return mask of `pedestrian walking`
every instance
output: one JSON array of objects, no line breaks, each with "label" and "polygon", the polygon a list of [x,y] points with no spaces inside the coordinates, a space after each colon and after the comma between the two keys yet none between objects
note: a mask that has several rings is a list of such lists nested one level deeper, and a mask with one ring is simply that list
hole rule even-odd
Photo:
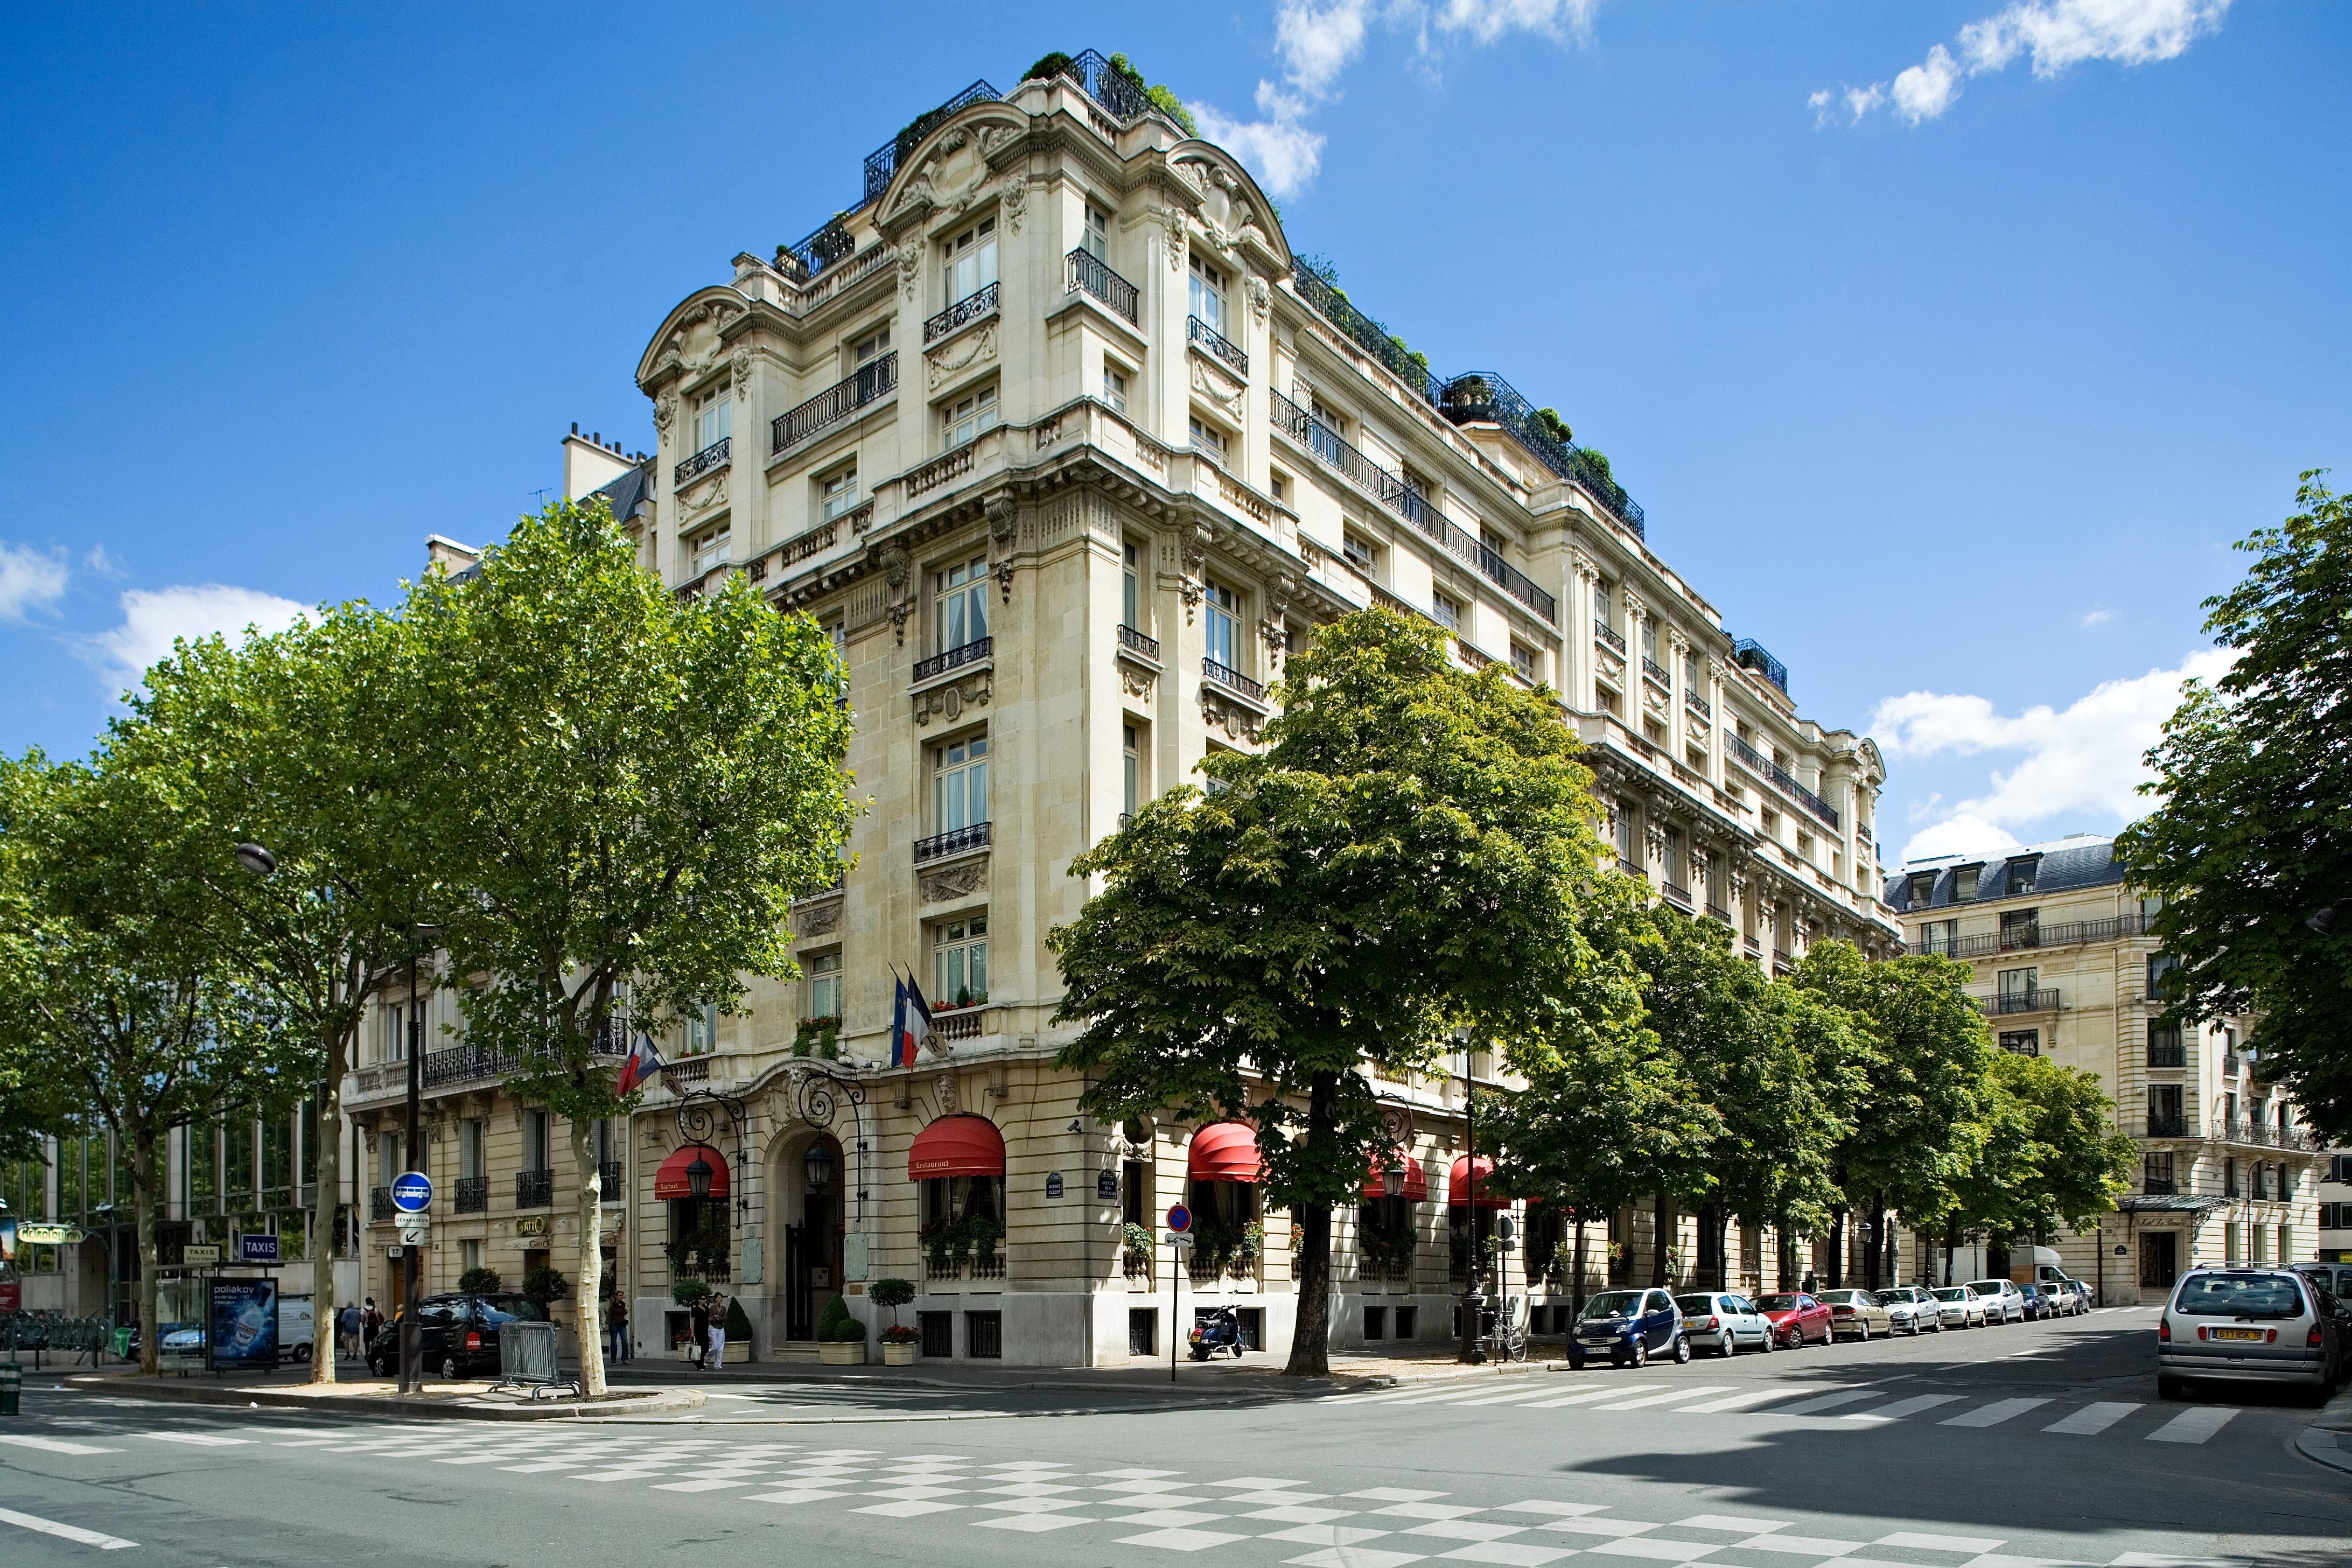
[{"label": "pedestrian walking", "polygon": [[709,1344],[708,1369],[723,1369],[726,1337],[726,1298],[721,1294],[715,1294],[709,1300]]},{"label": "pedestrian walking", "polygon": [[696,1299],[691,1308],[689,1315],[691,1336],[696,1352],[695,1363],[698,1369],[707,1369],[711,1326],[708,1297]]},{"label": "pedestrian walking", "polygon": [[355,1304],[346,1301],[339,1312],[336,1321],[341,1354],[355,1358],[362,1353],[362,1315]]},{"label": "pedestrian walking", "polygon": [[373,1297],[367,1297],[362,1318],[362,1352],[365,1354],[383,1330],[385,1321]]},{"label": "pedestrian walking", "polygon": [[1817,1282],[1816,1276],[1812,1270],[1808,1269],[1803,1276],[1801,1285],[1801,1291],[1808,1295],[1817,1293]]},{"label": "pedestrian walking", "polygon": [[629,1318],[625,1301],[617,1294],[607,1302],[606,1324],[610,1342],[610,1357],[614,1363],[626,1363],[631,1359],[628,1332]]}]

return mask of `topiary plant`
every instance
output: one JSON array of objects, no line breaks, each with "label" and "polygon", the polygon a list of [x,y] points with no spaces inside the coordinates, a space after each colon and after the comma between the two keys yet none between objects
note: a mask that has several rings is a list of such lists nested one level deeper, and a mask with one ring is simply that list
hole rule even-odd
[{"label": "topiary plant", "polygon": [[1024,72],[1023,80],[1048,79],[1071,71],[1076,62],[1070,54],[1054,50],[1042,57]]},{"label": "topiary plant", "polygon": [[696,1279],[679,1281],[672,1286],[673,1300],[681,1306],[691,1307],[692,1303],[714,1293],[712,1287],[704,1281]]},{"label": "topiary plant", "polygon": [[751,1322],[741,1305],[740,1297],[730,1298],[725,1316],[725,1331],[730,1342],[738,1342],[749,1346],[752,1331]]},{"label": "topiary plant", "polygon": [[562,1273],[549,1266],[527,1270],[522,1282],[522,1293],[527,1300],[544,1307],[563,1297],[571,1287]]},{"label": "topiary plant", "polygon": [[874,1282],[868,1291],[869,1298],[878,1304],[890,1309],[893,1327],[897,1327],[898,1308],[912,1302],[917,1293],[917,1287],[911,1280],[897,1278],[886,1278]]},{"label": "topiary plant", "polygon": [[496,1270],[483,1267],[477,1267],[462,1271],[457,1282],[457,1288],[461,1293],[475,1294],[496,1294],[502,1290],[501,1278]]},{"label": "topiary plant", "polygon": [[816,1339],[822,1342],[863,1342],[868,1335],[866,1326],[850,1313],[844,1297],[836,1295],[830,1298],[822,1311],[816,1329]]}]

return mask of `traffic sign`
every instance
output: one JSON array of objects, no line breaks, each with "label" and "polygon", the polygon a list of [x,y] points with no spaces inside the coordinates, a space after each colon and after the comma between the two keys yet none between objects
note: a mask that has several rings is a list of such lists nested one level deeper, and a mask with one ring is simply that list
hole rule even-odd
[{"label": "traffic sign", "polygon": [[183,1248],[183,1263],[187,1264],[215,1264],[221,1261],[222,1248],[218,1244],[185,1244]]},{"label": "traffic sign", "polygon": [[422,1172],[406,1172],[396,1177],[391,1185],[390,1194],[394,1206],[404,1213],[419,1213],[430,1206],[433,1194],[432,1183]]},{"label": "traffic sign", "polygon": [[1166,1223],[1171,1231],[1181,1235],[1191,1230],[1192,1218],[1188,1206],[1181,1202],[1171,1205],[1166,1214]]},{"label": "traffic sign", "polygon": [[429,1236],[428,1228],[419,1226],[411,1226],[404,1225],[400,1231],[403,1245],[420,1246],[427,1242]]},{"label": "traffic sign", "polygon": [[1197,1238],[1187,1233],[1175,1233],[1170,1238],[1171,1247],[1179,1251],[1190,1251],[1195,1247]]}]

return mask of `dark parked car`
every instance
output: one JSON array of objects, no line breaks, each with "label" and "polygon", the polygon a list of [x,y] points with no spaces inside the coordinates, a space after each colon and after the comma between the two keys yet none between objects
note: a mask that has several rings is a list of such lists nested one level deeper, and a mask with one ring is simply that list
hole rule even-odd
[{"label": "dark parked car", "polygon": [[1765,1295],[1758,1299],[1756,1305],[1773,1325],[1778,1343],[1781,1348],[1796,1348],[1807,1342],[1832,1343],[1833,1339],[1833,1317],[1830,1307],[1808,1293],[1798,1292]]},{"label": "dark parked car", "polygon": [[[514,1320],[544,1321],[544,1309],[519,1295],[467,1295],[452,1293],[424,1298],[418,1309],[422,1363],[427,1374],[450,1382],[478,1373],[496,1373],[500,1368],[499,1328]],[[379,1378],[396,1374],[399,1363],[398,1318],[368,1345],[367,1361],[371,1372]]]},{"label": "dark parked car", "polygon": [[1687,1363],[1692,1351],[1679,1310],[1667,1291],[1654,1289],[1643,1290],[1620,1289],[1601,1292],[1589,1300],[1568,1342],[1570,1366],[1580,1369],[1592,1358],[1605,1355],[1612,1365],[1643,1366],[1652,1355],[1667,1354],[1679,1363]]},{"label": "dark parked car", "polygon": [[2018,1288],[2023,1299],[2024,1321],[2041,1321],[2058,1316],[2058,1310],[2055,1298],[2042,1288],[2032,1283],[2022,1283]]}]

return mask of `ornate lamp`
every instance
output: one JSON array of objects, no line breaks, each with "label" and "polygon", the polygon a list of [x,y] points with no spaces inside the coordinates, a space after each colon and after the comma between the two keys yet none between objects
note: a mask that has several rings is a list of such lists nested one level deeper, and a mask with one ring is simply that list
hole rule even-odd
[{"label": "ornate lamp", "polygon": [[831,1150],[822,1142],[813,1142],[804,1158],[803,1168],[807,1190],[814,1194],[828,1191],[833,1176],[835,1161]]},{"label": "ornate lamp", "polygon": [[713,1168],[699,1152],[687,1168],[689,1194],[697,1200],[707,1199],[709,1195]]}]

